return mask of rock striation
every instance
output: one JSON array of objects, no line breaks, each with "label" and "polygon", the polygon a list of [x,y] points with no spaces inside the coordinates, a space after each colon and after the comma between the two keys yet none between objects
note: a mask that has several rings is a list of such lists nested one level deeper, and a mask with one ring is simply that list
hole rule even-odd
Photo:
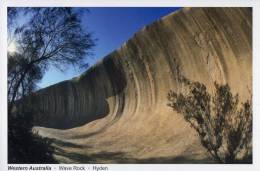
[{"label": "rock striation", "polygon": [[38,131],[40,135],[56,139],[52,146],[56,146],[55,158],[62,163],[203,163],[212,162],[206,151],[201,145],[195,131],[186,123],[182,117],[167,106],[167,94],[170,89],[179,92],[183,91],[183,87],[178,80],[180,74],[191,80],[203,82],[211,92],[215,81],[222,84],[228,83],[234,93],[238,93],[241,101],[249,99],[252,88],[252,8],[184,8],[176,12],[164,17],[150,25],[145,27],[137,33],[120,48],[107,56],[77,78],[59,83],[43,89],[30,96],[28,103],[36,108],[39,112],[34,116],[35,124],[34,130]]}]

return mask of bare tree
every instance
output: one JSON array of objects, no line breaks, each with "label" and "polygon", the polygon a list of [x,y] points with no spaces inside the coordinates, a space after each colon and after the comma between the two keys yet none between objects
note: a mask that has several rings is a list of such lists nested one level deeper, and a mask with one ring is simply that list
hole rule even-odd
[{"label": "bare tree", "polygon": [[[82,29],[79,10],[71,8],[12,8],[8,10],[8,22],[9,31],[13,32],[14,40],[17,51],[14,53],[8,53],[8,112],[10,113],[14,105],[15,100],[21,97],[21,95],[28,94],[35,87],[35,83],[40,80],[50,65],[54,66],[63,71],[65,67],[71,65],[75,67],[82,67],[86,66],[85,57],[91,54],[91,50],[94,45],[94,41],[92,38],[90,33]],[[26,20],[22,23],[14,25],[17,17],[23,15]]]},{"label": "bare tree", "polygon": [[8,58],[8,145],[8,163],[54,163],[56,162],[52,155],[54,151],[50,139],[41,137],[31,132],[33,125],[33,115],[38,111],[28,104],[21,103],[23,107],[15,112],[15,116],[12,110],[17,100],[28,95],[37,89],[37,82],[41,80],[44,74],[48,69],[52,65],[63,71],[67,66],[82,67],[86,67],[86,62],[85,58],[90,55],[94,42],[90,33],[82,28],[80,17],[80,9],[70,8],[8,8],[8,26],[9,38],[8,43],[15,43],[16,52],[7,52]]},{"label": "bare tree", "polygon": [[195,129],[199,136],[202,144],[213,158],[220,163],[237,163],[241,162],[246,163],[252,163],[252,105],[251,100],[246,101],[245,103],[239,104],[238,95],[234,95],[232,94],[228,85],[220,85],[215,82],[215,93],[213,96],[208,93],[205,85],[201,83],[188,81],[186,84],[190,91],[186,94],[172,92],[171,90],[168,94],[169,106],[179,113],[183,115],[185,120],[189,123],[191,127]]}]

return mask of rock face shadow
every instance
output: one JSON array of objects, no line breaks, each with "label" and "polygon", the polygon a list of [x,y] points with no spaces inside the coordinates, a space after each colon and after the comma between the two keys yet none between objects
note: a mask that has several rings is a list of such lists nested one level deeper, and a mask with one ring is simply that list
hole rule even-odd
[{"label": "rock face shadow", "polygon": [[30,106],[35,113],[34,120],[34,125],[43,127],[59,129],[68,129],[81,126],[98,119],[106,117],[110,111],[109,105],[106,99],[109,97],[121,94],[126,85],[125,75],[117,61],[112,59],[113,58],[106,57],[101,65],[98,65],[87,70],[80,78],[76,78],[72,80],[62,82],[41,90],[20,101],[16,104],[19,112],[25,106]]}]

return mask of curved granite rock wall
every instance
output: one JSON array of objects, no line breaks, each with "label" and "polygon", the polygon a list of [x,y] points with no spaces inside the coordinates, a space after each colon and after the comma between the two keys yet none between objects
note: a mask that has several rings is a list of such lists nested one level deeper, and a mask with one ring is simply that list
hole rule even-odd
[{"label": "curved granite rock wall", "polygon": [[[107,116],[111,111],[111,107],[106,100],[108,97],[115,96],[122,92],[126,84],[125,76],[122,71],[124,69],[118,65],[121,65],[115,61],[110,58],[105,58],[103,64],[98,67],[94,67],[90,69],[79,78],[75,78],[74,80],[66,81],[63,82],[50,87],[39,91],[34,95],[30,99],[32,104],[38,111],[37,118],[35,118],[36,125],[61,129],[66,129],[75,127],[83,125],[91,121]],[[117,105],[121,105],[121,101],[116,101]]]},{"label": "curved granite rock wall", "polygon": [[177,12],[169,15],[139,31],[119,49],[107,56],[80,76],[71,80],[62,82],[41,90],[31,97],[31,102],[39,111],[35,118],[35,128],[41,135],[57,139],[53,145],[58,149],[55,156],[60,162],[69,163],[83,163],[87,162],[100,163],[183,163],[206,162],[210,160],[206,152],[201,146],[195,131],[184,121],[182,117],[167,107],[167,94],[170,89],[180,92],[184,88],[177,79],[180,74],[194,81],[199,81],[207,85],[208,89],[212,90],[214,81],[221,83],[228,83],[231,87],[232,91],[238,93],[242,101],[250,98],[252,78],[252,12],[250,8],[185,8]]}]

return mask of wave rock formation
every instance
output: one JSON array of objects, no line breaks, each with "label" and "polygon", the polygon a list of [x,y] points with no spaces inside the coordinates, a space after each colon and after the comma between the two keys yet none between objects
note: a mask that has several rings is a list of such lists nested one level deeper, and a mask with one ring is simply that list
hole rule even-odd
[{"label": "wave rock formation", "polygon": [[60,163],[206,163],[212,160],[202,146],[196,133],[182,117],[167,106],[167,94],[170,89],[181,93],[183,87],[178,80],[178,75],[182,74],[187,78],[194,81],[199,81],[205,84],[209,90],[213,90],[214,81],[224,84],[228,83],[234,93],[238,93],[241,100],[249,99],[252,86],[252,13],[251,8],[184,8],[176,12],[164,17],[158,21],[145,27],[137,33],[120,48],[107,56],[80,76],[71,80],[61,82],[47,88],[42,89],[31,96],[30,104],[34,106],[40,111],[35,116],[35,125],[34,130],[43,136],[55,139],[53,145],[56,149],[54,156]]}]

